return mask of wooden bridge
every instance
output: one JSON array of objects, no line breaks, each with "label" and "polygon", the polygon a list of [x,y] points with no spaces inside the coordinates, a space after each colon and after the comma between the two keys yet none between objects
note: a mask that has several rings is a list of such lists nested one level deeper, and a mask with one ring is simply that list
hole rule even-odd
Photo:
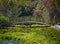
[{"label": "wooden bridge", "polygon": [[[18,22],[12,23],[12,26],[19,25],[23,26],[21,25],[30,26],[31,28],[31,25],[36,24],[38,24],[42,26],[43,27],[49,27],[50,25],[42,22],[34,21],[20,21],[22,22]],[[36,27],[38,27],[37,25]]]},{"label": "wooden bridge", "polygon": [[0,24],[0,27],[7,26],[11,26],[20,25],[31,26],[33,24],[38,24],[42,26],[43,27],[49,27],[50,25],[42,22],[32,21],[23,21],[19,22],[9,23]]},{"label": "wooden bridge", "polygon": [[16,22],[12,24],[15,25],[20,25],[18,24],[23,25],[30,25],[35,24],[46,25],[46,23],[34,21],[24,21],[20,22]]}]

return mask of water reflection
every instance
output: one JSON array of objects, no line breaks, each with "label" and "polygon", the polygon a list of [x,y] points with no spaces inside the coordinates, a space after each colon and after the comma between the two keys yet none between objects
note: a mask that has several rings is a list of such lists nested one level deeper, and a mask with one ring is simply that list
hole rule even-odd
[{"label": "water reflection", "polygon": [[10,41],[8,42],[4,41],[0,43],[1,44],[22,44],[20,42],[14,41]]}]

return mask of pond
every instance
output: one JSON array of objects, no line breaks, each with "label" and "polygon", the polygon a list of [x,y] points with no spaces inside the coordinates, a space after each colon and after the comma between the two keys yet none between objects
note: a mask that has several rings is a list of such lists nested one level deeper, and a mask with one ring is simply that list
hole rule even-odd
[{"label": "pond", "polygon": [[22,44],[22,43],[15,41],[10,41],[6,42],[8,41],[4,41],[0,43],[1,44]]}]

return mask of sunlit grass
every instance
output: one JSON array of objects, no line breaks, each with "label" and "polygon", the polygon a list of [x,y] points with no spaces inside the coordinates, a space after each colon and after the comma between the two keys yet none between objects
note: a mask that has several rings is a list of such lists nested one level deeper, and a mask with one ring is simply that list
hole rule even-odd
[{"label": "sunlit grass", "polygon": [[[22,42],[24,44],[57,44],[58,43],[59,44],[60,42],[60,31],[57,30],[53,28],[49,27],[41,27],[35,28],[23,27],[22,29],[21,25],[17,25],[13,27],[7,27],[9,28],[0,30],[0,41],[10,41],[10,40]],[[37,24],[36,26],[38,26]],[[34,24],[34,26],[35,26],[35,25]]]}]

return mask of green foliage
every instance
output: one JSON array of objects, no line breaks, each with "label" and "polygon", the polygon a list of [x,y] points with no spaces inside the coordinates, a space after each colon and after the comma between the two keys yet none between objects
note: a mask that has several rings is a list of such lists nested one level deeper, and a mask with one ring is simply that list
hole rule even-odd
[{"label": "green foliage", "polygon": [[[5,40],[3,41],[8,41],[12,40],[15,41],[19,41],[24,44],[57,44],[58,43],[59,44],[60,42],[59,43],[60,39],[60,34],[59,36],[60,32],[60,31],[59,31],[55,29],[50,27],[44,28],[39,28],[41,27],[37,28],[31,28],[25,27],[23,28],[19,25],[14,26],[16,27],[8,27],[8,29],[4,29],[0,30],[0,36],[1,42],[3,38]],[[4,32],[4,33],[3,34],[3,32]]]},{"label": "green foliage", "polygon": [[8,23],[9,22],[9,18],[4,16],[0,16],[0,24],[4,23]]},{"label": "green foliage", "polygon": [[4,1],[6,0],[0,0],[0,8],[7,9],[9,8],[9,3],[8,5],[9,0]]},{"label": "green foliage", "polygon": [[34,9],[36,5],[35,6],[36,2],[35,0],[33,4],[33,1],[29,0],[28,1],[26,0],[5,0],[7,1],[2,0],[4,1],[0,0],[1,4],[0,2],[0,7],[4,9],[2,10],[5,10],[5,13],[7,9],[8,10],[12,12],[12,17],[16,17],[22,15],[31,15],[33,13],[33,9]]}]

